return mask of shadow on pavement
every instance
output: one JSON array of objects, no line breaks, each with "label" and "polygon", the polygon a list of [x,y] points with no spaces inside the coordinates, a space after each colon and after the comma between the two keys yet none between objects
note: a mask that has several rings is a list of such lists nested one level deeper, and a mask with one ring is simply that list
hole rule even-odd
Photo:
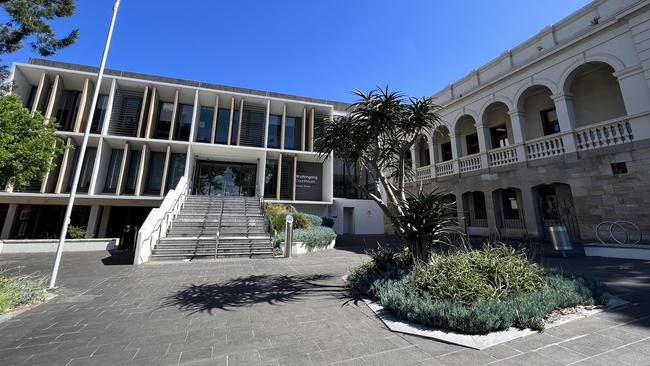
[{"label": "shadow on pavement", "polygon": [[109,256],[101,259],[102,263],[105,265],[132,265],[133,263],[135,252],[133,251],[120,251],[114,250],[116,251],[109,251]]},{"label": "shadow on pavement", "polygon": [[163,306],[172,306],[191,313],[204,312],[212,313],[215,309],[228,311],[232,308],[243,307],[261,303],[273,304],[284,303],[301,300],[306,296],[323,295],[330,296],[336,299],[349,299],[348,290],[344,285],[337,285],[320,282],[334,279],[336,276],[315,274],[306,276],[296,275],[254,275],[238,278],[221,283],[199,284],[194,284],[176,291],[164,299]]}]

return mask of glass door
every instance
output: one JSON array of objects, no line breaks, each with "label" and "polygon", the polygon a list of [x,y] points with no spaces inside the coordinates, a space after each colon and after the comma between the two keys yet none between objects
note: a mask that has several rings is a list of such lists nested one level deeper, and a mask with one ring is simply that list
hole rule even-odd
[{"label": "glass door", "polygon": [[257,166],[254,164],[247,164],[204,161],[198,161],[195,179],[195,194],[200,195],[212,195],[219,196],[223,195],[232,196],[255,196],[256,188],[256,178]]}]

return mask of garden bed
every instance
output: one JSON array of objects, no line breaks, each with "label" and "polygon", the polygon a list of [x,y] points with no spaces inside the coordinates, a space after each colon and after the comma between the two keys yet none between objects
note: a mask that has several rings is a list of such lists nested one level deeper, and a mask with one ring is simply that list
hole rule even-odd
[{"label": "garden bed", "polygon": [[4,321],[14,316],[53,297],[46,293],[45,288],[45,278],[35,278],[24,276],[10,277],[0,272],[0,322]]},{"label": "garden bed", "polygon": [[529,261],[523,252],[514,250],[504,245],[497,245],[478,250],[460,251],[445,255],[433,253],[431,261],[414,266],[408,254],[386,250],[381,250],[370,253],[372,260],[352,270],[346,280],[351,287],[360,294],[391,329],[447,341],[475,348],[482,348],[526,335],[562,321],[569,309],[581,310],[571,312],[570,318],[585,316],[609,303],[616,304],[618,300],[608,298],[605,286],[596,281],[580,276],[569,276],[561,273],[547,271],[540,266]]}]

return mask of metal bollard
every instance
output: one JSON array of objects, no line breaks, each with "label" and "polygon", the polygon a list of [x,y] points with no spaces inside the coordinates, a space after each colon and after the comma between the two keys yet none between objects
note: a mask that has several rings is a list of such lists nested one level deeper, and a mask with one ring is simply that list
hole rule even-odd
[{"label": "metal bollard", "polygon": [[293,218],[291,214],[287,214],[286,216],[285,235],[285,251],[284,255],[286,259],[291,257],[292,246],[293,224]]}]

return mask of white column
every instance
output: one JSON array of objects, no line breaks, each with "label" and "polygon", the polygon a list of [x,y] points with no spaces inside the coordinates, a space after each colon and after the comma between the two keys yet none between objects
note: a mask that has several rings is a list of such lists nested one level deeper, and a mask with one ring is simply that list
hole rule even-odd
[{"label": "white column", "polygon": [[199,91],[197,90],[196,89],[195,94],[191,124],[190,131],[189,142],[193,142],[196,141],[197,128],[196,127],[198,123],[198,119],[199,115],[198,111],[199,107]]},{"label": "white column", "polygon": [[452,150],[452,157],[453,171],[454,173],[458,173],[460,171],[458,159],[459,159],[461,154],[461,150],[459,144],[459,139],[457,135],[453,134],[449,134],[450,141]]},{"label": "white column", "polygon": [[436,156],[435,151],[436,145],[434,144],[433,137],[432,137],[428,139],[429,152],[430,162],[431,162],[430,167],[430,173],[432,178],[436,178],[436,176],[437,176],[435,167],[436,161]]},{"label": "white column", "polygon": [[[635,115],[647,112],[650,108],[649,99],[650,101],[650,93],[647,82],[644,76],[643,67],[633,67],[617,72],[613,74],[618,80],[624,103],[627,115]],[[650,138],[650,118],[647,116],[640,116],[642,117],[630,118],[629,123],[635,140]]]},{"label": "white column", "polygon": [[573,131],[575,127],[575,115],[573,107],[572,98],[571,94],[564,94],[562,93],[551,96],[554,101],[564,147],[566,153],[571,153],[576,151],[575,138],[574,140]]},{"label": "white column", "polygon": [[526,135],[525,126],[525,120],[524,113],[517,110],[512,110],[514,111],[509,111],[511,121],[511,125],[514,142],[515,145],[517,145],[516,150],[518,161],[523,161],[527,160],[527,156],[525,146]]},{"label": "white column", "polygon": [[[263,147],[266,148],[268,147],[268,140],[269,128],[270,116],[271,100],[269,99],[266,104],[265,120],[264,127],[264,136]],[[266,160],[266,156],[264,156],[264,160]]]},{"label": "white column", "polygon": [[107,229],[109,221],[111,206],[104,206],[104,208],[102,211],[101,219],[97,235],[98,238],[104,238],[106,237]]},{"label": "white column", "polygon": [[7,213],[5,218],[0,236],[0,239],[9,239],[10,237],[12,228],[14,223],[18,205],[16,204],[9,204],[8,207]]},{"label": "white column", "polygon": [[485,126],[481,124],[476,124],[475,126],[479,142],[479,151],[481,162],[481,167],[486,169],[489,165],[488,158],[488,151],[492,148],[491,143],[491,139],[489,129]]},{"label": "white column", "polygon": [[91,208],[86,227],[86,238],[93,238],[97,235],[95,231],[100,218],[101,206],[97,205],[93,205]]},{"label": "white column", "polygon": [[263,150],[262,155],[259,159],[258,157],[257,180],[257,188],[256,192],[260,197],[264,197],[265,189],[265,178],[266,166],[267,152]]}]

